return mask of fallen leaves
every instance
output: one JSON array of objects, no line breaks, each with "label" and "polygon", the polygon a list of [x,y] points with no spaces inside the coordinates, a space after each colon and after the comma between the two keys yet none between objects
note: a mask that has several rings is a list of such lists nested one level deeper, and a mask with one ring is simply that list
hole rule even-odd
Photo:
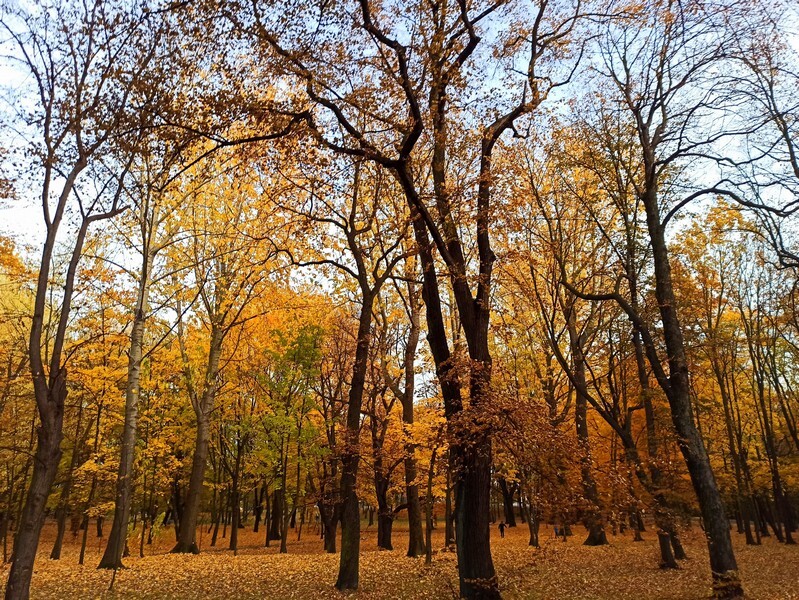
[{"label": "fallen leaves", "polygon": [[[241,530],[242,547],[237,557],[227,550],[205,548],[199,556],[165,553],[174,532],[165,530],[153,556],[125,559],[128,568],[117,573],[112,592],[108,590],[113,573],[95,568],[102,546],[91,547],[84,566],[76,565],[76,546],[68,545],[61,561],[48,560],[49,545],[43,542],[32,581],[32,599],[96,598],[167,599],[197,598],[226,600],[263,598],[304,600],[346,597],[333,589],[338,566],[338,555],[323,554],[320,540],[311,534],[289,546],[289,554],[276,554],[276,548],[262,548],[262,535]],[[629,535],[612,537],[610,546],[584,547],[580,530],[566,543],[554,539],[549,529],[541,528],[542,548],[535,550],[527,546],[527,531],[525,525],[507,530],[505,539],[493,539],[492,550],[505,600],[593,599],[692,600],[710,597],[710,576],[704,539],[696,526],[683,537],[690,559],[682,562],[679,571],[659,570],[657,540],[651,532],[645,533],[645,542],[634,543]],[[431,566],[405,556],[407,534],[398,522],[392,552],[376,550],[374,528],[365,531],[362,544],[360,589],[349,597],[360,600],[384,600],[457,598],[456,554],[446,552],[437,553]],[[799,549],[766,539],[761,547],[744,546],[739,536],[733,534],[744,583],[750,600],[799,600],[795,574],[799,569]],[[443,545],[439,528],[433,541],[437,548]],[[7,577],[7,565],[2,568],[2,577]]]}]

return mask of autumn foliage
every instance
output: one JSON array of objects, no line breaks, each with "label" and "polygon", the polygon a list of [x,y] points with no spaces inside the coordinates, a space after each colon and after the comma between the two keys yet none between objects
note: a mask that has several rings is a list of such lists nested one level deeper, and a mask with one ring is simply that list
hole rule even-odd
[{"label": "autumn foliage", "polygon": [[799,506],[799,344],[797,202],[799,192],[797,11],[784,1],[427,0],[146,2],[0,2],[2,97],[0,171],[0,527],[7,600],[35,597],[235,597],[316,598],[353,590],[361,598],[743,598],[794,598]]}]

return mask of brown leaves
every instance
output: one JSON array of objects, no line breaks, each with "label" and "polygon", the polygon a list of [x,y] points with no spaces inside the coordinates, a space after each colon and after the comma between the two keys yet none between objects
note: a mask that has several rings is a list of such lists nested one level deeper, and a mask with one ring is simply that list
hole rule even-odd
[{"label": "brown leaves", "polygon": [[[31,598],[125,598],[292,599],[345,598],[332,588],[338,566],[338,555],[322,553],[322,543],[309,531],[300,542],[289,542],[289,554],[275,554],[275,548],[263,549],[261,535],[242,530],[242,547],[239,556],[205,547],[199,556],[159,554],[141,559],[125,558],[128,568],[117,573],[113,591],[109,592],[112,572],[94,569],[96,558],[90,545],[87,565],[75,565],[74,547],[68,546],[61,561],[49,561],[44,546],[35,567]],[[633,543],[630,535],[611,537],[611,546],[583,547],[583,531],[575,526],[575,534],[567,543],[554,539],[552,528],[543,523],[540,532],[542,549],[529,548],[527,526],[507,529],[505,539],[493,539],[493,554],[505,600],[564,599],[699,600],[710,596],[710,578],[705,541],[697,525],[682,536],[691,560],[682,561],[678,571],[660,571],[656,536],[650,531],[644,533],[645,542]],[[395,551],[375,551],[375,529],[363,532],[359,591],[351,596],[360,600],[441,599],[457,597],[456,554],[448,552],[435,553],[432,566],[404,556],[408,533],[398,521],[394,539]],[[748,597],[753,600],[799,599],[794,577],[799,567],[799,553],[794,549],[766,539],[761,547],[743,546],[742,536],[734,536],[739,563]],[[164,552],[173,532],[165,529],[158,543],[159,552]],[[434,549],[443,546],[443,526],[434,531]]]}]

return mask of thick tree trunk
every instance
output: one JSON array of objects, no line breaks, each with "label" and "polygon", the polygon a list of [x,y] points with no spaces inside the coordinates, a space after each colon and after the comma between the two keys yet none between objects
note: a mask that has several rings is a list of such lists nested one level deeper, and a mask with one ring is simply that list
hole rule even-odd
[{"label": "thick tree trunk", "polygon": [[16,533],[12,555],[12,563],[5,593],[5,600],[27,600],[34,563],[41,531],[44,521],[46,503],[55,478],[61,455],[60,447],[63,415],[62,409],[66,395],[65,373],[57,375],[58,380],[53,392],[57,397],[49,396],[46,401],[54,408],[53,415],[43,415],[52,419],[41,423],[37,432],[37,443],[29,489]]},{"label": "thick tree trunk", "polygon": [[389,510],[388,512],[378,512],[378,548],[385,550],[393,550],[392,539],[392,532],[394,517],[393,512]]},{"label": "thick tree trunk", "polygon": [[455,536],[458,559],[461,597],[479,599],[499,598],[497,581],[490,552],[490,536],[489,513],[491,478],[491,444],[489,439],[475,440],[473,436],[471,443],[457,448],[452,452],[458,473],[455,485]]},{"label": "thick tree trunk", "polygon": [[344,445],[341,458],[342,469],[341,482],[341,494],[343,502],[342,519],[342,535],[339,571],[335,587],[340,590],[357,589],[359,581],[360,519],[357,491],[357,477],[359,461],[359,442],[360,422],[371,337],[372,312],[375,296],[362,285],[362,304],[360,313],[352,380],[349,394]]}]

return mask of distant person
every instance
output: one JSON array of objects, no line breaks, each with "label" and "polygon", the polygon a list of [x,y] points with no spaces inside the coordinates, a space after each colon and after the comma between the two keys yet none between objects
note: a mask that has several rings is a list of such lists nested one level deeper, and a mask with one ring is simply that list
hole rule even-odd
[{"label": "distant person", "polygon": [[506,525],[505,525],[504,521],[502,522],[500,522],[498,526],[500,532],[501,538],[504,538],[505,534],[505,529]]}]

